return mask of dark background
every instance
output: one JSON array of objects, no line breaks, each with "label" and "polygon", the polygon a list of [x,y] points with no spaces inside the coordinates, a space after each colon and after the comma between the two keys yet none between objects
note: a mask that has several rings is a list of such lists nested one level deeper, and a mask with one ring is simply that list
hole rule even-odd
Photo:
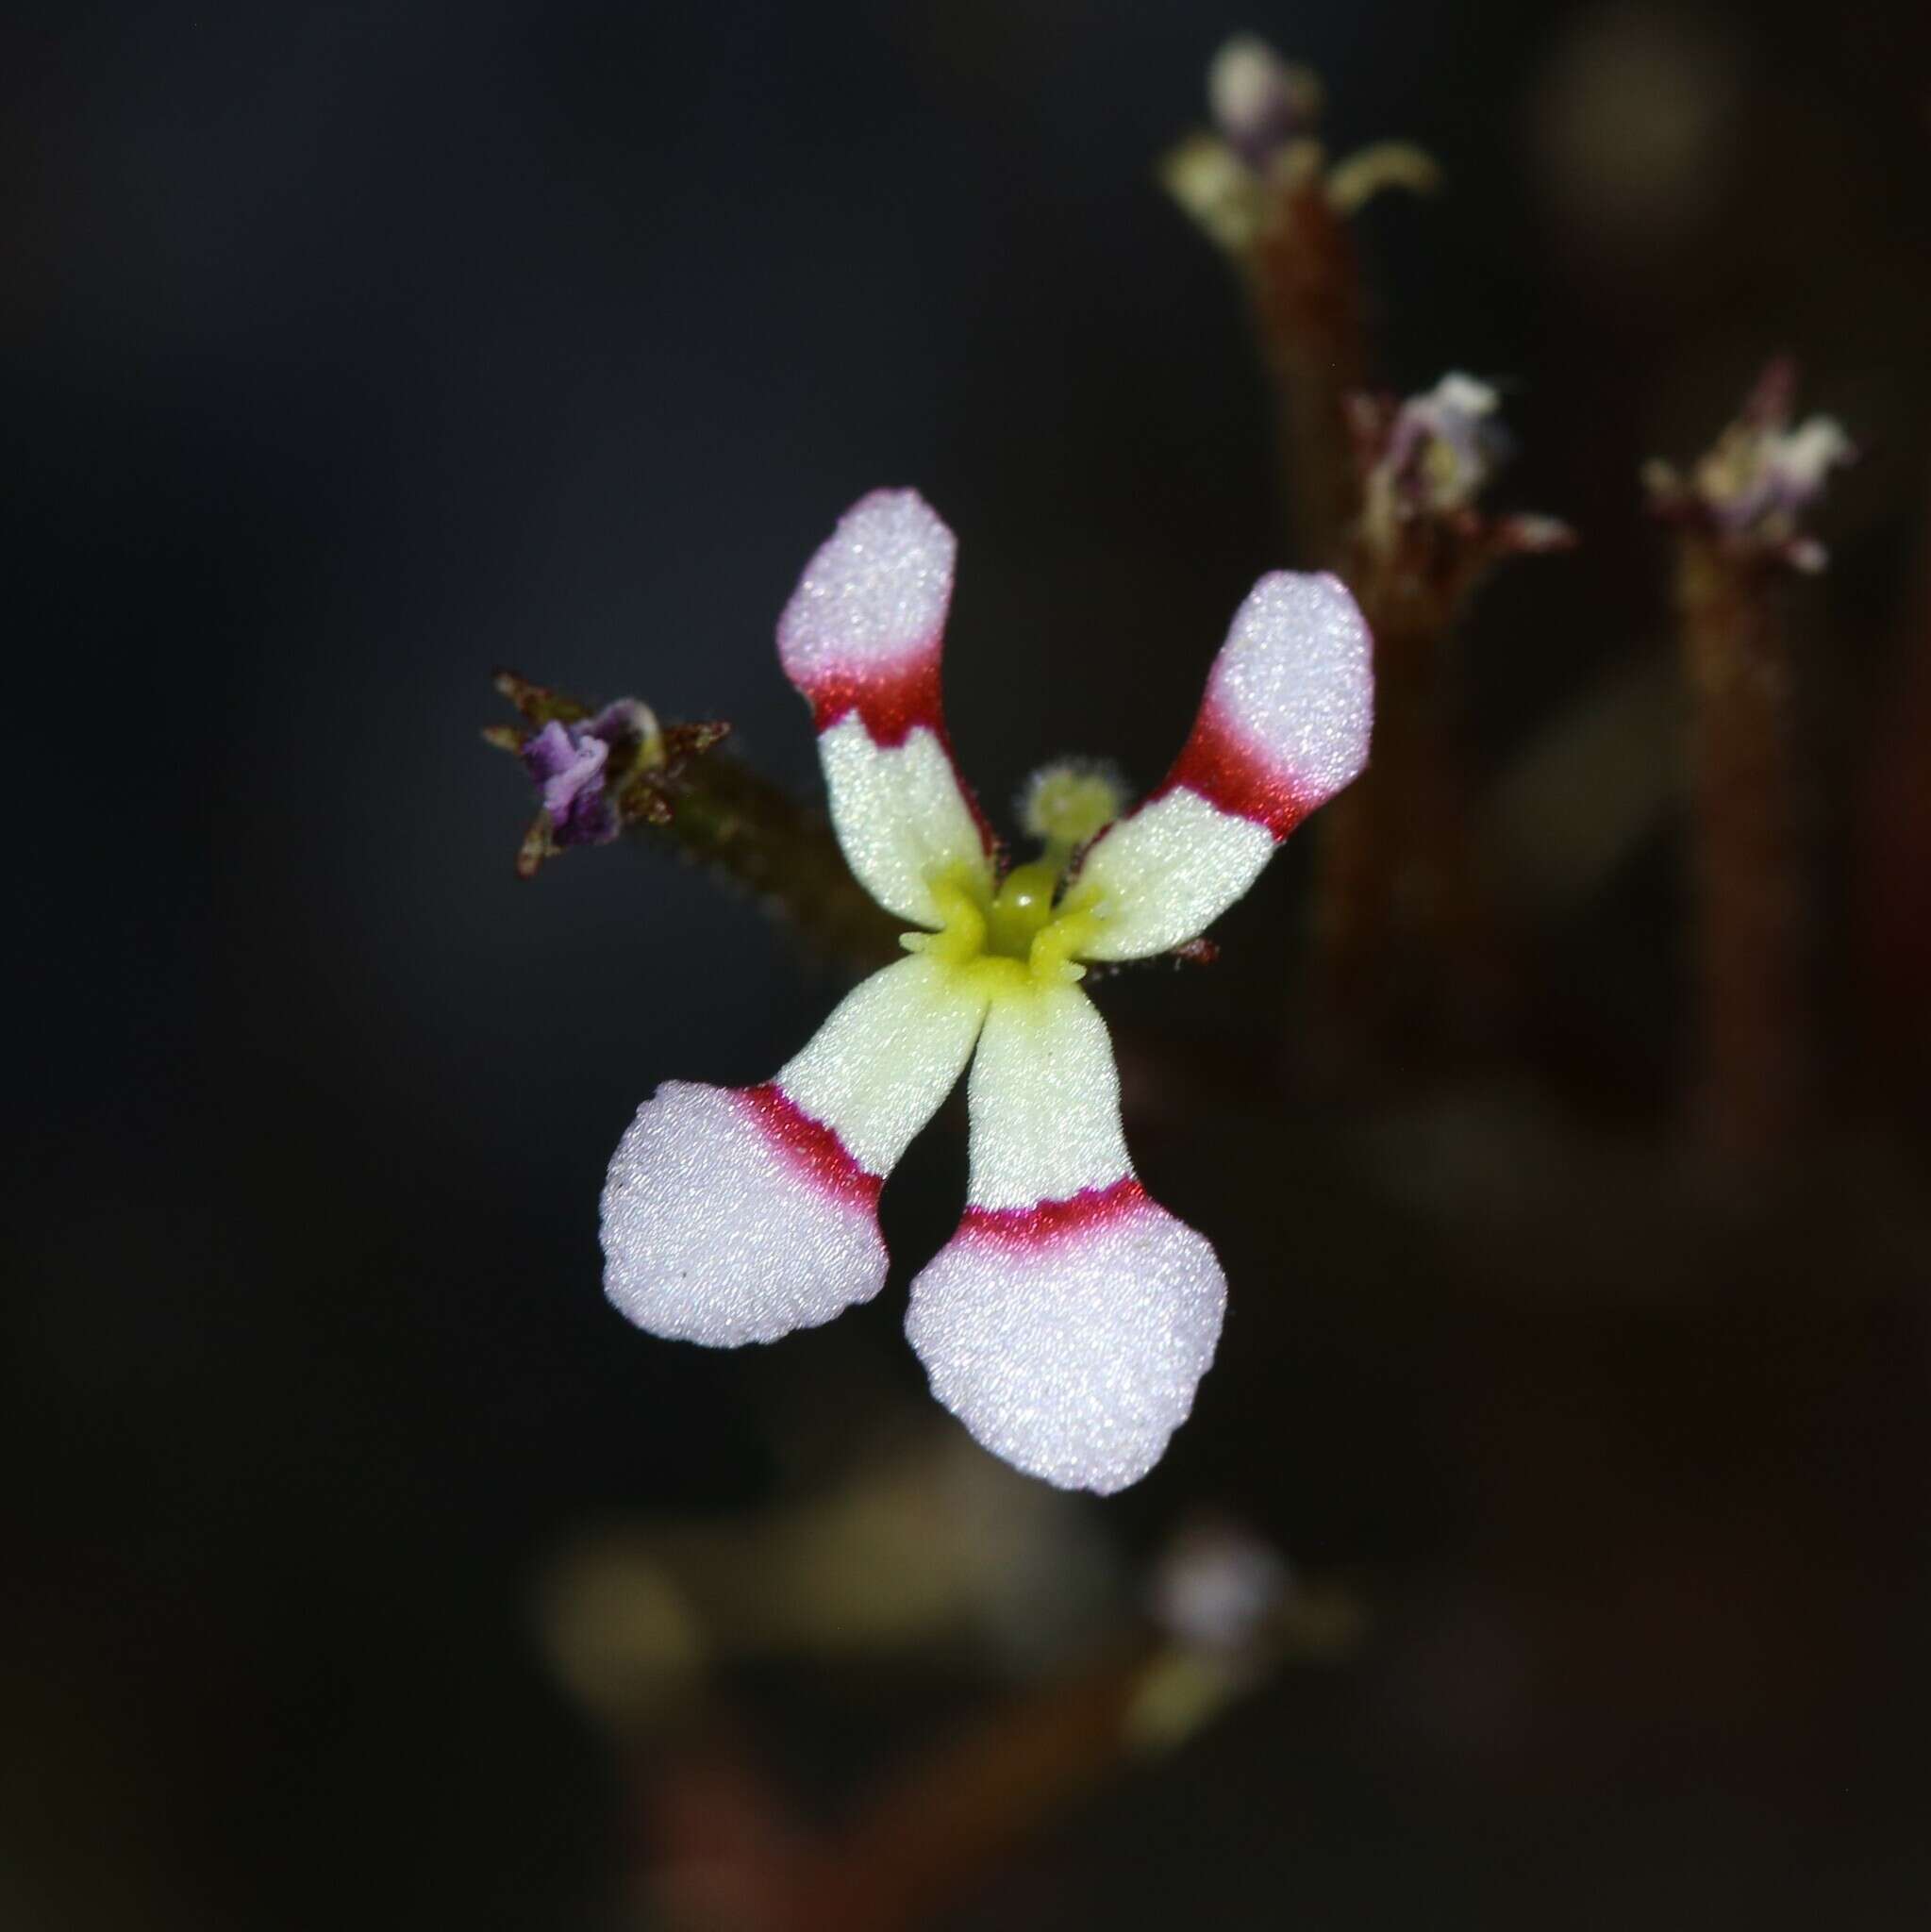
[{"label": "dark background", "polygon": [[[1521,565],[1483,603],[1469,643],[1477,766],[1500,777],[1606,675],[1668,658],[1660,542],[1640,515],[1637,464],[1706,442],[1769,350],[1790,347],[1868,451],[1826,523],[1838,568],[1805,602],[1829,931],[1850,930],[1861,778],[1905,680],[1930,377],[1931,32],[1914,5],[1337,5],[1234,14],[1178,4],[1174,4],[13,7],[0,25],[0,363],[14,862],[0,1657],[0,1922],[20,1927],[626,1924],[638,1817],[608,1738],[559,1687],[535,1633],[537,1579],[586,1524],[691,1518],[717,1526],[943,1424],[897,1333],[904,1293],[777,1349],[714,1357],[627,1330],[598,1296],[595,1196],[628,1113],[660,1078],[761,1079],[807,1036],[838,981],[702,875],[624,850],[572,855],[525,886],[509,870],[531,801],[514,765],[479,744],[492,666],[736,724],[745,754],[804,791],[814,782],[807,719],[773,661],[772,625],[803,561],[846,503],[875,484],[916,483],[961,537],[949,700],[961,758],[995,808],[1043,756],[1109,751],[1146,783],[1176,746],[1229,610],[1258,571],[1286,561],[1263,389],[1228,271],[1156,187],[1156,156],[1201,115],[1201,72],[1224,32],[1255,27],[1325,74],[1335,146],[1402,134],[1443,161],[1450,192],[1363,220],[1386,381],[1411,390],[1459,365],[1505,380],[1523,453],[1502,494],[1583,528],[1574,558]],[[1349,1665],[1256,1697],[1183,1753],[1108,1786],[960,1893],[961,1925],[1906,1926],[1925,1913],[1926,1318],[1906,1201],[1923,1177],[1847,947],[1826,949],[1841,1105],[1886,1265],[1844,1264],[1834,1230],[1707,1272],[1576,1287],[1564,1251],[1429,1218],[1464,1146],[1454,1111],[1372,1131],[1343,1183],[1320,1163],[1236,1184],[1240,1122],[1158,1093],[1174,1068],[1276,1053],[1306,864],[1287,864],[1227,925],[1227,977],[1128,978],[1106,1001],[1124,1038],[1158,1037],[1134,1129],[1150,1184],[1228,1252],[1238,1314],[1198,1417],[1141,1491],[1067,1519],[1129,1567],[1199,1501],[1238,1509],[1305,1565],[1357,1578],[1375,1621]],[[1666,1138],[1682,1027],[1672,818],[1661,810],[1587,894],[1538,911],[1584,1111],[1639,1147]],[[736,1718],[804,1807],[835,1814],[914,1743],[1007,1686],[959,1660],[725,1675]],[[888,1204],[900,1252],[929,1252],[956,1212],[963,1141],[948,1114]]]}]

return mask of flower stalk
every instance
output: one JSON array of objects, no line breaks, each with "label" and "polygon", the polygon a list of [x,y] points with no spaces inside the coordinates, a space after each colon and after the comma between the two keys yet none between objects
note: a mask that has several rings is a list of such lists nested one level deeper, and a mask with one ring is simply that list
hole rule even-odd
[{"label": "flower stalk", "polygon": [[1362,287],[1349,222],[1367,201],[1387,188],[1432,192],[1440,175],[1431,158],[1407,143],[1377,143],[1331,165],[1318,133],[1323,93],[1318,76],[1249,36],[1224,43],[1208,68],[1207,93],[1214,127],[1182,141],[1163,160],[1160,174],[1169,192],[1233,262],[1246,289],[1260,352],[1274,392],[1282,483],[1302,555],[1317,566],[1340,569],[1359,504],[1358,480],[1351,457],[1348,399],[1366,385],[1370,375]]},{"label": "flower stalk", "polygon": [[[600,811],[586,815],[581,790],[572,800],[572,823],[596,825],[591,836],[570,837],[547,803],[533,821],[519,849],[515,869],[525,879],[572,843],[604,843],[623,836],[658,852],[674,853],[748,894],[810,948],[853,969],[867,970],[900,957],[897,924],[854,880],[825,814],[799,802],[727,748],[728,723],[655,724],[630,745],[613,749],[595,776]],[[584,731],[619,706],[597,712],[574,698],[506,671],[496,674],[495,688],[521,712],[524,726],[498,725],[485,730],[485,741],[520,758],[529,768],[545,735]]]},{"label": "flower stalk", "polygon": [[1566,526],[1548,517],[1484,514],[1476,502],[1507,453],[1492,389],[1456,372],[1429,391],[1400,403],[1388,396],[1351,398],[1349,423],[1359,511],[1349,532],[1344,570],[1375,639],[1376,737],[1369,770],[1327,812],[1315,885],[1313,999],[1322,1023],[1311,1033],[1335,1068],[1357,1076],[1375,1066],[1417,1071],[1492,1035],[1505,1022],[1513,977],[1509,950],[1480,864],[1460,728],[1462,695],[1457,632],[1464,609],[1490,572],[1507,557],[1567,548],[1574,540]]},{"label": "flower stalk", "polygon": [[1780,594],[1762,571],[1738,559],[1707,534],[1688,531],[1677,540],[1674,595],[1690,714],[1696,1028],[1700,1059],[1693,1103],[1700,1136],[1723,1155],[1762,1155],[1786,1139],[1800,1109],[1808,1059],[1804,959],[1807,945],[1792,778],[1790,649]]},{"label": "flower stalk", "polygon": [[1673,592],[1689,710],[1696,1070],[1691,1101],[1695,1130],[1706,1150],[1723,1160],[1755,1162],[1785,1146],[1804,1115],[1812,1069],[1809,911],[1793,722],[1795,678],[1785,593],[1791,574],[1821,571],[1826,554],[1802,525],[1832,469],[1850,459],[1852,448],[1839,425],[1822,416],[1791,427],[1795,366],[1784,358],[1771,364],[1733,423],[1686,479],[1658,462],[1644,473],[1653,508],[1673,529]]}]

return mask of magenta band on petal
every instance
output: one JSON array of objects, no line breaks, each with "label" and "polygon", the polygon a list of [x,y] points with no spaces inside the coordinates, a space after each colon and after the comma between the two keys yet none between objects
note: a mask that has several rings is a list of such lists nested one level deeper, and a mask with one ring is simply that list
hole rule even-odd
[{"label": "magenta band on petal", "polygon": [[1181,787],[1191,790],[1220,810],[1264,826],[1277,841],[1285,839],[1322,801],[1254,742],[1211,692],[1204,702],[1189,740],[1164,782],[1151,796],[1156,800]]},{"label": "magenta band on petal", "polygon": [[991,1209],[969,1206],[954,1238],[1027,1246],[1080,1237],[1150,1204],[1141,1184],[1130,1174],[1106,1187],[1084,1190],[1066,1200],[1043,1200],[1027,1207]]},{"label": "magenta band on petal", "polygon": [[1224,1310],[1225,1279],[1210,1244],[1129,1182],[1024,1209],[969,1212],[957,1234],[913,1282],[907,1334],[926,1370],[933,1393],[985,1448],[1016,1467],[1063,1488],[1112,1493],[1139,1480],[1159,1460],[1213,1358]]},{"label": "magenta band on petal", "polygon": [[841,668],[835,665],[796,682],[812,708],[814,728],[822,733],[856,710],[874,742],[883,748],[901,746],[913,729],[922,725],[935,733],[950,753],[943,722],[940,651],[936,649],[890,667]]},{"label": "magenta band on petal", "polygon": [[795,1171],[826,1194],[875,1211],[884,1180],[867,1172],[850,1153],[837,1132],[801,1109],[774,1081],[737,1091],[745,1110]]}]

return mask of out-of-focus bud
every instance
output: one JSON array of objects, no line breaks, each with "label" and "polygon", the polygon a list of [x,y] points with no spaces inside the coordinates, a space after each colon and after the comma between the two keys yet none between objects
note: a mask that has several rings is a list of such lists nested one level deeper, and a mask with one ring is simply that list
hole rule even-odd
[{"label": "out-of-focus bud", "polygon": [[1282,1554],[1257,1537],[1229,1523],[1190,1524],[1164,1553],[1150,1581],[1147,1605],[1153,1621],[1173,1641],[1226,1657],[1240,1656],[1253,1646],[1293,1588],[1293,1574]]},{"label": "out-of-focus bud", "polygon": [[1164,1642],[1126,1716],[1125,1734],[1141,1750],[1170,1749],[1196,1732],[1226,1705],[1288,1660],[1333,1659],[1357,1644],[1364,1622],[1359,1605],[1344,1589],[1303,1584],[1280,1551],[1236,1520],[1209,1516],[1188,1523],[1161,1554],[1147,1582],[1145,1604],[1148,1619]]},{"label": "out-of-focus bud", "polygon": [[1268,231],[1288,232],[1307,225],[1308,211],[1295,203],[1311,198],[1325,218],[1351,215],[1385,187],[1428,193],[1439,184],[1439,171],[1430,158],[1407,142],[1377,142],[1330,167],[1319,135],[1324,91],[1314,71],[1285,59],[1260,38],[1243,34],[1226,41],[1212,57],[1206,79],[1211,128],[1183,140],[1161,161],[1161,178],[1174,198],[1219,245],[1237,256],[1249,255]]},{"label": "out-of-focus bud", "polygon": [[1284,60],[1273,47],[1256,36],[1242,34],[1226,41],[1215,53],[1208,67],[1207,88],[1209,111],[1215,127],[1231,149],[1256,173],[1265,173],[1276,153],[1292,141],[1316,134],[1324,98],[1320,79],[1311,70]]},{"label": "out-of-focus bud", "polygon": [[1686,477],[1668,463],[1655,460],[1642,473],[1653,508],[1668,520],[1703,528],[1734,549],[1806,573],[1820,571],[1828,559],[1823,546],[1803,527],[1804,519],[1823,496],[1832,472],[1855,460],[1856,450],[1839,421],[1822,414],[1792,424],[1797,374],[1793,360],[1780,357],[1768,367],[1737,416]]},{"label": "out-of-focus bud", "polygon": [[1357,536],[1373,558],[1405,558],[1416,569],[1442,566],[1477,571],[1501,555],[1564,549],[1574,541],[1569,527],[1553,517],[1527,515],[1487,518],[1478,509],[1478,500],[1513,451],[1511,441],[1499,418],[1499,394],[1492,386],[1458,370],[1444,375],[1433,388],[1398,403],[1388,397],[1355,397],[1353,423],[1363,505]]}]

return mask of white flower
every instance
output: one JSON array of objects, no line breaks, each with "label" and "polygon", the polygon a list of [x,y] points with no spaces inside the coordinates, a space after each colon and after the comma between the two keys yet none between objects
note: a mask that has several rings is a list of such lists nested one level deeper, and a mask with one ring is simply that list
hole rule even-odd
[{"label": "white flower", "polygon": [[941,654],[956,550],[954,536],[914,491],[876,491],[853,507],[809,564],[778,626],[782,665],[812,707],[835,826],[853,873],[883,906],[908,923],[907,958],[863,982],[772,1082],[742,1091],[668,1081],[636,1116],[612,1162],[602,1203],[607,1294],[627,1318],[654,1333],[719,1346],[766,1341],[822,1322],[878,1292],[888,1269],[874,1208],[884,1178],[970,1063],[970,1204],[958,1232],[913,1282],[907,1329],[938,1397],[996,1455],[1059,1486],[1113,1492],[1147,1473],[1186,1414],[1219,1338],[1226,1284],[1209,1242],[1151,1201],[1137,1180],[1123,1140],[1117,1074],[1106,1024],[1078,984],[1085,962],[1138,959],[1189,941],[1247,891],[1287,832],[1362,769],[1373,711],[1369,636],[1352,598],[1332,575],[1264,576],[1238,612],[1188,742],[1164,784],[1134,812],[1105,822],[1119,801],[1105,781],[1067,782],[1031,816],[1046,854],[1000,876],[985,820],[954,769],[941,709]]}]

